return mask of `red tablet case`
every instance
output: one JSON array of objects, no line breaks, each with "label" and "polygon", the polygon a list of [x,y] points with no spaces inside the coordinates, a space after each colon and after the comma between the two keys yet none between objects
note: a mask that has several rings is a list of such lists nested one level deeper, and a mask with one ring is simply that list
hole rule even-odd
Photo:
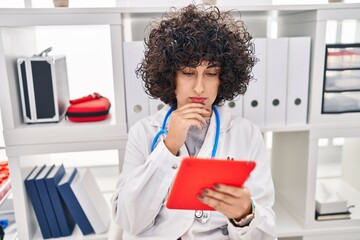
[{"label": "red tablet case", "polygon": [[226,160],[224,159],[203,159],[191,157],[183,159],[171,189],[167,202],[166,207],[170,209],[204,210],[215,210],[197,199],[203,189],[208,188],[213,189],[214,184],[224,184],[234,186],[241,187],[255,167],[255,161]]},{"label": "red tablet case", "polygon": [[86,122],[99,121],[103,120],[107,118],[111,106],[110,101],[106,98],[97,93],[95,93],[81,98],[75,99],[70,101],[70,105],[67,110],[66,115],[69,120],[75,122]]}]

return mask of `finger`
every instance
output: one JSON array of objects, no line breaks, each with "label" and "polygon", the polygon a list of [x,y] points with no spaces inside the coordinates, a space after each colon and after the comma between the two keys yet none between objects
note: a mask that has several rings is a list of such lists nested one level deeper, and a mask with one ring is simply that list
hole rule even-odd
[{"label": "finger", "polygon": [[236,187],[223,184],[216,184],[215,186],[214,184],[214,189],[219,192],[225,193],[229,195],[231,195],[237,197],[241,197],[244,193],[245,192],[243,191],[248,192],[248,189],[244,187]]},{"label": "finger", "polygon": [[210,110],[203,107],[201,108],[188,108],[177,111],[178,114],[181,115],[191,113],[196,113],[204,115],[209,114]]},{"label": "finger", "polygon": [[230,195],[226,193],[216,191],[209,189],[204,189],[201,194],[203,196],[209,197],[217,200],[222,201],[229,204],[235,204],[238,200],[238,198],[232,195]]},{"label": "finger", "polygon": [[189,108],[204,108],[204,105],[200,103],[189,103],[187,104],[186,104],[182,106],[179,108],[177,108],[177,110],[181,110]]},{"label": "finger", "polygon": [[227,204],[220,200],[214,198],[208,197],[210,196],[205,196],[201,194],[200,196],[199,194],[199,200],[203,203],[213,208],[218,211],[219,211],[224,208]]},{"label": "finger", "polygon": [[[208,115],[209,113],[209,111],[203,108],[202,109],[198,108],[189,108],[191,109],[186,109],[179,111],[178,110],[174,111],[171,117],[171,119],[174,119],[183,118],[187,116],[187,118],[191,118],[196,118],[195,115],[190,115],[190,117],[189,116],[189,114],[197,114],[197,116],[202,118],[203,119],[204,119],[203,115]],[[205,120],[201,122],[204,122],[206,125],[206,121]],[[192,116],[194,117],[191,117]]]},{"label": "finger", "polygon": [[186,106],[187,107],[183,106],[175,111],[178,111],[184,113],[191,111],[198,111],[198,113],[205,116],[209,116],[209,115],[211,112],[211,108],[208,108],[207,106],[200,104],[201,105],[197,104],[197,105],[188,104],[189,106],[186,105]]},{"label": "finger", "polygon": [[197,127],[199,130],[202,130],[202,127],[198,120],[191,119],[190,121],[190,125],[193,126]]},{"label": "finger", "polygon": [[239,215],[240,217],[242,213],[239,207],[235,205],[229,204],[223,201],[214,198],[208,197],[210,196],[205,196],[201,194],[198,197],[201,202],[211,207],[217,211],[222,213],[223,214],[228,218],[237,218]]},{"label": "finger", "polygon": [[193,119],[201,122],[206,125],[207,125],[207,123],[205,119],[200,114],[194,113],[191,113],[184,115],[183,118],[188,119]]}]

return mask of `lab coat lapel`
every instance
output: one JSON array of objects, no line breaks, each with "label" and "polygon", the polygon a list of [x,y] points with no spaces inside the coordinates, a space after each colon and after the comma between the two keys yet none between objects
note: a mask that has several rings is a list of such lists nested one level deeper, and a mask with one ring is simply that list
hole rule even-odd
[{"label": "lab coat lapel", "polygon": [[[166,114],[169,111],[170,107],[169,105],[165,105],[162,109],[153,115],[151,116],[150,120],[150,124],[158,129],[155,130],[159,131],[160,130]],[[166,129],[167,129],[169,124],[170,118],[169,118],[166,124]]]}]

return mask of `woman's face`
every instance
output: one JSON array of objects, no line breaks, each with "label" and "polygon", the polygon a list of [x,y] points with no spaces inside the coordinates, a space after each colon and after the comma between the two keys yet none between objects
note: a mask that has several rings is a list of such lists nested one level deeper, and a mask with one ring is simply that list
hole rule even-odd
[{"label": "woman's face", "polygon": [[209,65],[209,61],[202,61],[200,65],[196,67],[186,67],[176,72],[176,88],[175,92],[177,100],[177,107],[180,107],[186,104],[195,102],[195,103],[202,103],[205,107],[211,111],[211,107],[217,96],[219,84],[220,84],[219,73],[220,75],[220,67],[213,65]]}]

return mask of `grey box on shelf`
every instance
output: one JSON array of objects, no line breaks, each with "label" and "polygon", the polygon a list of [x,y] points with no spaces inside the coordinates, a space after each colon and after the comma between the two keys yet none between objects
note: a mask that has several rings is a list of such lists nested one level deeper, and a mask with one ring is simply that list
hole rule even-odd
[{"label": "grey box on shelf", "polygon": [[52,50],[50,48],[37,55],[30,57],[21,57],[17,59],[17,63],[22,109],[23,118],[25,123],[34,123],[59,122],[64,117],[69,100],[68,81],[67,76],[66,57],[62,55],[60,56],[48,56],[47,53]]}]

